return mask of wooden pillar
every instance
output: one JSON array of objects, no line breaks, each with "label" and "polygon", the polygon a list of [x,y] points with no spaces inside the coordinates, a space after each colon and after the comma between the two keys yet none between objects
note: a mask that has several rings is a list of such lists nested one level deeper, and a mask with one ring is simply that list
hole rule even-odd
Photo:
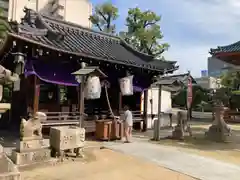
[{"label": "wooden pillar", "polygon": [[15,130],[19,130],[22,117],[23,118],[27,118],[27,93],[28,91],[26,86],[27,86],[25,77],[23,76],[25,75],[20,75],[20,80],[17,82],[16,83],[14,88],[13,89],[12,95],[11,110],[10,109],[11,116],[11,120],[10,124],[11,128],[17,129]]},{"label": "wooden pillar", "polygon": [[143,93],[145,94],[143,95],[144,97],[143,101],[144,105],[143,104],[143,109],[144,113],[143,111],[144,118],[143,127],[143,131],[146,131],[148,128],[148,89],[146,89]]},{"label": "wooden pillar", "polygon": [[160,140],[160,136],[161,120],[161,112],[162,114],[161,109],[161,94],[162,88],[160,84],[158,90],[159,91],[158,94],[158,119],[156,125],[156,127],[154,129],[155,133],[154,133],[155,135],[154,140],[158,141]]},{"label": "wooden pillar", "polygon": [[79,127],[83,127],[84,123],[84,86],[85,78],[83,75],[81,78],[81,81],[79,89],[79,111],[80,115],[79,122]]},{"label": "wooden pillar", "polygon": [[122,110],[122,94],[120,89],[119,96],[119,115]]},{"label": "wooden pillar", "polygon": [[33,105],[33,116],[35,116],[39,109],[39,103],[40,87],[39,80],[37,76],[32,77],[35,79],[33,81],[34,85],[34,90]]},{"label": "wooden pillar", "polygon": [[11,110],[11,122],[10,127],[16,128],[16,130],[19,130],[22,118],[27,118],[27,91],[28,91],[25,77],[24,73],[25,59],[25,55],[21,53],[23,45],[20,43],[18,43],[17,48],[18,49],[16,53],[13,53],[14,57],[14,61],[13,62],[15,66],[16,64],[14,72],[18,74],[19,74],[19,79],[18,81],[14,83],[12,95]]}]

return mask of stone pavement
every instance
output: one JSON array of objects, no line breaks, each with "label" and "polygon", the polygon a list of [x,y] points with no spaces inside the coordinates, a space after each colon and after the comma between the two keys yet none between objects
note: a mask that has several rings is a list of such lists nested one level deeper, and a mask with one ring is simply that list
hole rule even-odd
[{"label": "stone pavement", "polygon": [[240,167],[236,165],[226,163],[212,159],[203,157],[196,155],[186,153],[176,149],[173,147],[169,147],[158,144],[154,144],[149,142],[145,140],[133,139],[134,142],[129,144],[125,143],[107,142],[103,144],[107,148],[133,156],[142,158],[155,163],[160,166],[165,167],[202,180],[240,180]]},{"label": "stone pavement", "polygon": [[21,174],[22,180],[85,180],[196,180],[193,178],[182,174],[159,166],[149,162],[143,160],[106,149],[101,150],[96,148],[93,153],[94,154],[93,161],[87,162],[86,163],[80,162],[71,162],[49,167],[40,168],[32,170],[22,172]]}]

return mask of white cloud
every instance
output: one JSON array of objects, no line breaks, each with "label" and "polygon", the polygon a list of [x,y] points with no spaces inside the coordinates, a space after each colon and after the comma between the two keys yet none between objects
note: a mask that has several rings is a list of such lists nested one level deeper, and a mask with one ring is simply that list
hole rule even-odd
[{"label": "white cloud", "polygon": [[240,5],[240,0],[213,0],[209,1],[199,0],[181,0],[177,1],[169,0],[165,0],[167,6],[171,7],[171,11],[176,17],[176,21],[183,23],[183,24],[193,26],[198,29],[212,34],[216,33],[221,34],[225,34],[228,36],[235,36],[239,32],[238,30],[240,26],[240,13],[239,9]]}]

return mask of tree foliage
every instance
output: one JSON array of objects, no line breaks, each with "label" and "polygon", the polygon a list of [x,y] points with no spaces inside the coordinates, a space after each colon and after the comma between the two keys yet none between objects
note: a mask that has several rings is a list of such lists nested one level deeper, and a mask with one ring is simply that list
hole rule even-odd
[{"label": "tree foliage", "polygon": [[[128,12],[128,17],[127,15],[126,22],[127,30],[119,33],[120,36],[128,43],[141,52],[154,56],[156,58],[161,58],[163,61],[164,59],[161,54],[169,48],[169,44],[165,43],[160,43],[163,37],[163,33],[162,32],[159,24],[161,19],[161,17],[154,12],[149,10],[145,11],[141,11],[141,9],[137,8],[130,8]],[[95,27],[101,31],[112,34],[116,34],[116,26],[113,22],[119,17],[118,12],[118,8],[112,4],[108,2],[104,3],[96,6],[93,15],[89,17],[89,19]]]},{"label": "tree foliage", "polygon": [[127,31],[125,32],[121,32],[120,34],[126,41],[132,45],[138,50],[153,56],[157,58],[161,57],[161,54],[169,48],[169,44],[165,43],[161,43],[158,41],[162,40],[163,36],[162,32],[159,24],[162,16],[158,16],[155,12],[149,10],[145,11],[142,11],[138,8],[130,8],[126,20]]},{"label": "tree foliage", "polygon": [[99,29],[101,31],[108,33],[115,34],[116,32],[116,27],[113,23],[118,17],[118,8],[116,7],[112,4],[108,2],[100,5],[97,5],[95,8],[94,13],[93,15],[89,17],[89,19],[95,27]]},{"label": "tree foliage", "polygon": [[[208,91],[204,89],[199,86],[193,86],[193,95],[192,104],[192,108],[194,108],[204,102],[208,102],[209,100]],[[187,87],[183,89],[179,94],[174,97],[173,98],[173,104],[184,107],[185,106],[187,105]]]},{"label": "tree foliage", "polygon": [[225,73],[221,76],[221,84],[226,87],[232,89],[237,90],[235,89],[239,89],[240,85],[240,72],[238,71],[229,71]]},{"label": "tree foliage", "polygon": [[9,25],[7,21],[4,19],[3,14],[3,9],[0,8],[0,39],[4,39],[6,35],[7,29],[9,29]]}]

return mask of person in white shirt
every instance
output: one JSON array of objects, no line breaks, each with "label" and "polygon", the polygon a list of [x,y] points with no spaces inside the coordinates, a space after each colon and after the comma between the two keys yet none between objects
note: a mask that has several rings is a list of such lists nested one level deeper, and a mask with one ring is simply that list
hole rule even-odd
[{"label": "person in white shirt", "polygon": [[130,111],[128,106],[124,106],[124,129],[126,140],[125,142],[128,143],[130,143],[130,139],[132,135],[132,131],[133,121],[132,112]]}]

